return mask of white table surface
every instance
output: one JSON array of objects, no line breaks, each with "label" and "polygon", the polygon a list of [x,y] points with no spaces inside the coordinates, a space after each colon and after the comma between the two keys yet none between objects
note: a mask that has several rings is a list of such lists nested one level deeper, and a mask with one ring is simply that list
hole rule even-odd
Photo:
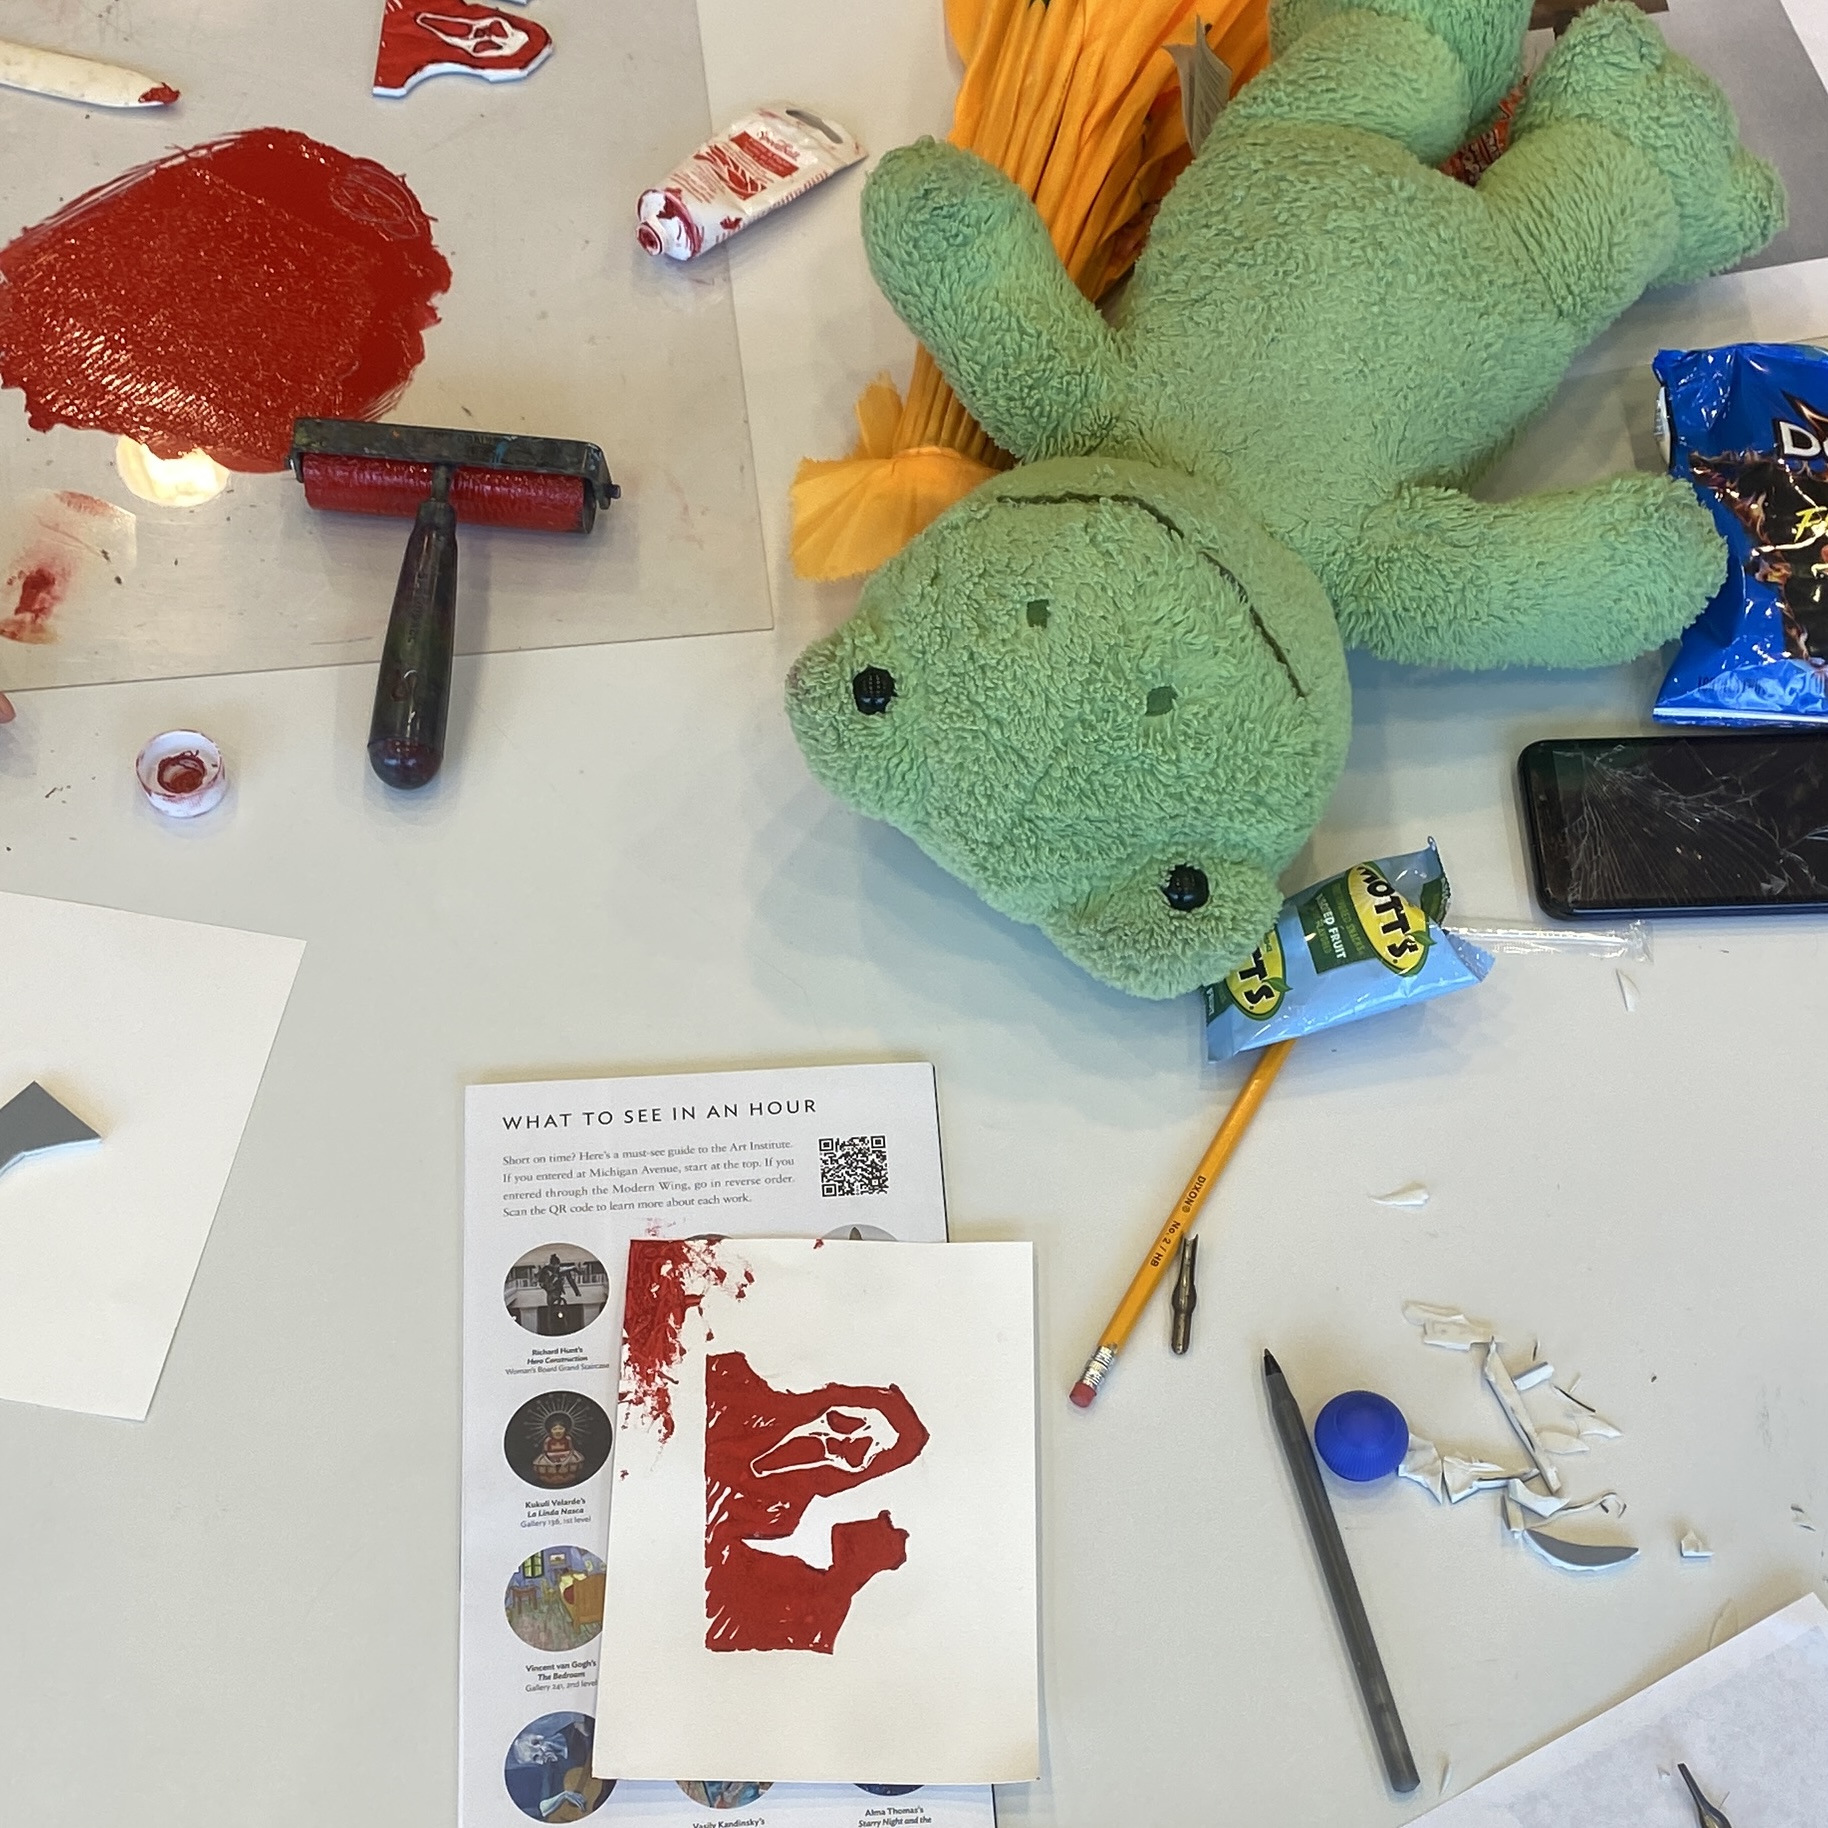
[{"label": "white table surface", "polygon": [[[373,679],[357,668],[27,693],[0,741],[0,887],[300,935],[310,946],[150,1420],[138,1426],[0,1404],[0,1819],[41,1828],[450,1823],[455,1802],[460,1090],[468,1080],[897,1057],[937,1062],[954,1235],[1039,1244],[1046,1774],[999,1797],[1005,1824],[1361,1824],[1407,1821],[1431,1801],[1446,1761],[1462,1786],[1701,1650],[1729,1602],[1748,1623],[1828,1578],[1828,1377],[1821,1354],[1828,1262],[1817,1132],[1828,929],[1819,919],[1661,926],[1631,1013],[1607,960],[1506,958],[1486,988],[1298,1050],[1211,1208],[1194,1352],[1174,1361],[1153,1315],[1091,1415],[1070,1410],[1064,1392],[1237,1079],[1203,1064],[1196,1003],[1144,1004],[1105,991],[809,780],[781,717],[778,682],[796,648],[844,614],[854,592],[797,587],[784,573],[784,489],[797,456],[841,451],[856,390],[909,346],[863,273],[852,174],[734,247],[739,316],[778,615],[774,632],[493,657],[458,665],[451,764],[432,790],[396,798],[369,777],[362,749]],[[1406,1486],[1341,1508],[1426,1784],[1409,1806],[1388,1799],[1262,1407],[1257,1354],[1271,1344],[1309,1405],[1354,1383],[1385,1389],[1452,1444],[1500,1446],[1504,1435],[1466,1360],[1424,1351],[1399,1311],[1407,1297],[1453,1302],[1533,1338],[1624,1431],[1575,1480],[1626,1494],[1641,1564],[1596,1584],[1557,1574],[1502,1540],[1488,1500],[1446,1513]],[[1469,914],[1528,914],[1510,772],[1526,739],[1641,726],[1655,662],[1607,675],[1445,679],[1358,665],[1358,740],[1315,852],[1322,868],[1438,836]],[[790,14],[702,0],[713,115],[780,93],[826,106],[880,148],[946,123],[952,91],[933,0],[797,0]],[[130,760],[146,733],[178,723],[211,730],[233,761],[234,802],[192,830],[162,824],[135,802]],[[1657,306],[1718,336],[1828,326],[1828,285],[1812,272]],[[1368,1196],[1414,1179],[1434,1189],[1425,1210],[1388,1210]],[[1711,1565],[1681,1564],[1675,1538],[1692,1525],[1717,1549]]]}]

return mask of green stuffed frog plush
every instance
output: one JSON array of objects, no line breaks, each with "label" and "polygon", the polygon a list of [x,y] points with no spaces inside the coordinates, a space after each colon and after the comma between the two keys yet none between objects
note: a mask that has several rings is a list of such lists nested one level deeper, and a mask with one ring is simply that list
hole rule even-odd
[{"label": "green stuffed frog plush", "polygon": [[1649,473],[1495,504],[1460,491],[1550,397],[1575,354],[1649,287],[1722,271],[1764,244],[1783,223],[1777,175],[1740,147],[1730,106],[1628,0],[1604,0],[1578,17],[1532,80],[1509,147],[1473,189],[1434,170],[1519,82],[1531,0],[1275,0],[1270,67],[1236,97],[1162,207],[1134,276],[1107,318],[1074,289],[1029,199],[976,155],[928,140],[886,156],[863,195],[864,240],[877,281],[988,432],[1021,460],[942,516],[868,582],[852,620],[802,653],[788,680],[788,715],[814,774],[858,809],[896,825],[1003,914],[1033,924],[1099,979],[1145,997],[1167,997],[1222,978],[1256,947],[1281,905],[1277,881],[1319,818],[1342,767],[1351,725],[1345,647],[1432,667],[1603,667],[1671,640],[1700,612],[1724,579],[1724,547],[1689,485]]}]

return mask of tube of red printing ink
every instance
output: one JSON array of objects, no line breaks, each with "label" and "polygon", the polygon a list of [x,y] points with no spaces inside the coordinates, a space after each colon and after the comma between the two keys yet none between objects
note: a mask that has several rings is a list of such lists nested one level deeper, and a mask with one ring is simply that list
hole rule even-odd
[{"label": "tube of red printing ink", "polygon": [[866,156],[864,147],[844,129],[799,104],[780,103],[757,108],[691,154],[659,186],[642,192],[637,205],[637,242],[646,253],[684,261],[716,246],[757,220]]}]

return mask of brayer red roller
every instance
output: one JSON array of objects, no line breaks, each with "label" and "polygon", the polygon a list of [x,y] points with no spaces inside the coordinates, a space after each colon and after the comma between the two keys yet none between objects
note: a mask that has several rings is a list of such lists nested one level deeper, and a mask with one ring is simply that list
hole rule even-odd
[{"label": "brayer red roller", "polygon": [[[458,524],[492,525],[551,532],[583,531],[588,487],[582,477],[513,471],[493,472],[465,468],[458,470],[451,482],[450,499]],[[397,464],[350,457],[305,456],[299,469],[308,504],[320,510],[412,518],[433,492],[434,468],[425,464]]]},{"label": "brayer red roller", "polygon": [[504,526],[544,532],[589,533],[599,510],[618,495],[599,446],[576,441],[340,420],[298,420],[289,460],[313,508],[413,519],[384,645],[368,746],[371,764],[381,780],[408,789],[429,783],[442,763],[455,643],[457,524]]}]

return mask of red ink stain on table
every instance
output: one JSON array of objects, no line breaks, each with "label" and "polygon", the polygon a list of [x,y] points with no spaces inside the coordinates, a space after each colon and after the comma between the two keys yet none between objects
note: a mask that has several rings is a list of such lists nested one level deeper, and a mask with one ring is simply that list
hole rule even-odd
[{"label": "red ink stain on table", "polygon": [[41,432],[59,424],[130,436],[167,459],[201,447],[231,470],[282,469],[297,416],[374,418],[394,402],[423,356],[422,332],[438,320],[431,301],[450,285],[450,267],[433,243],[430,220],[402,178],[299,133],[264,127],[205,144],[129,172],[84,196],[0,249],[0,383],[25,393],[30,424]]},{"label": "red ink stain on table", "polygon": [[62,600],[69,581],[68,569],[54,560],[45,559],[23,564],[8,575],[3,588],[6,593],[18,592],[12,613],[0,622],[0,636],[17,642],[33,644],[48,643],[56,638],[50,624],[51,614]]},{"label": "red ink stain on table", "polygon": [[792,1536],[813,1498],[848,1490],[918,1459],[930,1436],[900,1388],[829,1384],[809,1392],[780,1391],[755,1373],[743,1353],[721,1353],[706,1359],[707,1427],[705,1436],[707,1648],[714,1651],[797,1650],[831,1653],[856,1595],[871,1579],[904,1565],[908,1537],[885,1509],[873,1518],[834,1525],[829,1568],[753,1545]]}]

